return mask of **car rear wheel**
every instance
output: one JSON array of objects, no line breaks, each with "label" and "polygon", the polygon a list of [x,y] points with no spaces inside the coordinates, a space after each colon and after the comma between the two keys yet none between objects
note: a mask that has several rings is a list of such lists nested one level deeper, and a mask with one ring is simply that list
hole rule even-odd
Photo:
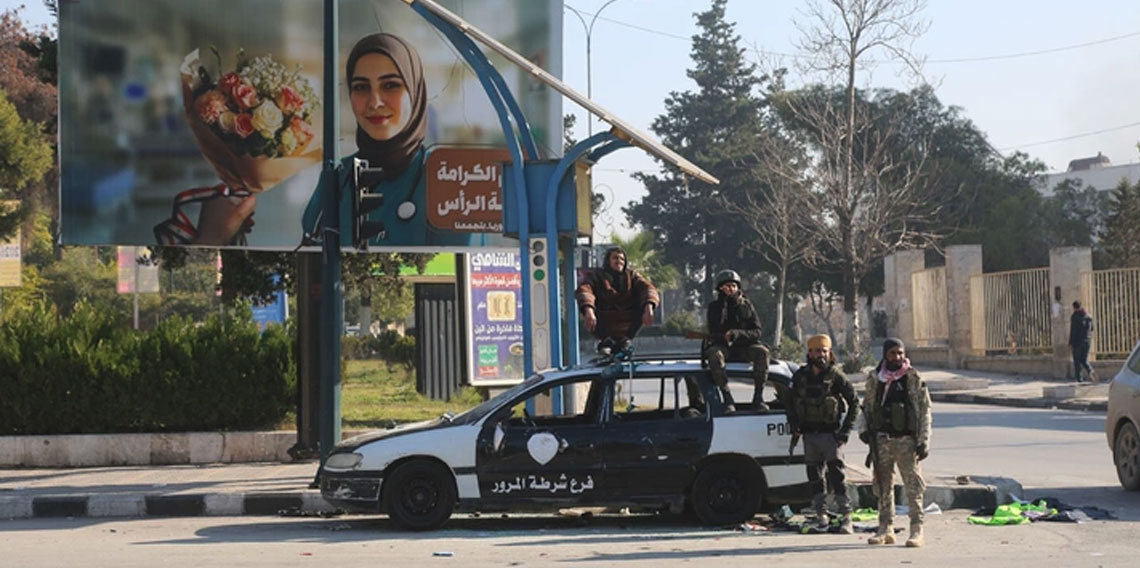
[{"label": "car rear wheel", "polygon": [[402,527],[412,530],[430,530],[440,527],[449,519],[456,503],[456,488],[451,474],[443,465],[427,460],[415,460],[399,466],[384,483],[383,494],[384,509],[393,520]]},{"label": "car rear wheel", "polygon": [[1131,491],[1140,490],[1140,433],[1132,422],[1128,422],[1123,425],[1117,433],[1113,449],[1113,454],[1119,481],[1124,488]]},{"label": "car rear wheel", "polygon": [[758,473],[755,469],[732,462],[716,462],[704,467],[697,476],[694,481],[690,496],[690,504],[693,512],[701,523],[708,525],[727,525],[740,523],[754,516],[758,505],[761,486]]}]

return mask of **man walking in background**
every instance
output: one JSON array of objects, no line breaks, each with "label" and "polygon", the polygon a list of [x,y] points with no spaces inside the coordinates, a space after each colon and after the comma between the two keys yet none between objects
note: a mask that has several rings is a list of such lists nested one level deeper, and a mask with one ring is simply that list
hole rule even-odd
[{"label": "man walking in background", "polygon": [[1082,374],[1082,369],[1088,374],[1087,379],[1097,383],[1099,379],[1089,361],[1089,356],[1091,347],[1092,333],[1094,329],[1093,320],[1086,310],[1081,305],[1080,301],[1074,301],[1072,305],[1074,310],[1071,316],[1069,338],[1068,344],[1072,353],[1076,380],[1083,383],[1086,379]]}]

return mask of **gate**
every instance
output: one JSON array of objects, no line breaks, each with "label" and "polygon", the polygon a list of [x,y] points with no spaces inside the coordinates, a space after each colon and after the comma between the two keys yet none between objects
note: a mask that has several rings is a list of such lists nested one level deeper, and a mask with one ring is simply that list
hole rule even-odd
[{"label": "gate", "polygon": [[971,314],[974,330],[973,341],[975,349],[991,352],[997,351],[1012,354],[1028,354],[1051,352],[1052,346],[1050,308],[1049,268],[1038,268],[985,274],[971,278]]},{"label": "gate", "polygon": [[1094,318],[1093,351],[1100,358],[1126,358],[1140,337],[1140,268],[1124,268],[1081,273],[1082,304]]}]

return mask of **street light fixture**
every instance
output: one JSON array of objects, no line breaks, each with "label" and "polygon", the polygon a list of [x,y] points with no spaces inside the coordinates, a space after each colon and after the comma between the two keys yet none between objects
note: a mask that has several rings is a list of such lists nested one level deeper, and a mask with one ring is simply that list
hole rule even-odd
[{"label": "street light fixture", "polygon": [[[592,30],[595,23],[602,11],[617,0],[608,0],[593,14],[588,24],[580,11],[564,3],[564,7],[574,13],[578,18],[584,27],[586,42],[587,70],[587,98],[592,99],[592,76],[591,53],[591,44]],[[592,136],[592,114],[587,115],[588,136]]]}]

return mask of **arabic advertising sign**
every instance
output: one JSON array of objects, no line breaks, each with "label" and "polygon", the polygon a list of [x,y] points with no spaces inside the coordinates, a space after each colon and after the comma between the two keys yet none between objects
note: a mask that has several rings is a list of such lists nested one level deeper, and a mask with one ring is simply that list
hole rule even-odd
[{"label": "arabic advertising sign", "polygon": [[[118,0],[60,3],[60,164],[61,242],[68,245],[201,246],[291,251],[314,243],[306,236],[317,235],[323,199],[319,187],[325,108],[334,102],[323,100],[324,77],[322,3],[307,0]],[[384,180],[370,190],[385,197],[367,219],[384,224],[368,245],[373,251],[463,251],[482,246],[516,246],[501,234],[502,195],[495,197],[506,146],[499,118],[479,79],[447,38],[401,0],[341,0],[338,5],[339,44],[337,60],[338,147],[342,169],[341,186],[352,189],[353,156],[385,169]],[[561,3],[526,0],[440,0],[440,4],[556,76],[561,75]],[[496,53],[487,56],[524,113],[538,147],[556,148],[561,146],[561,96]],[[385,103],[383,116],[364,93],[380,90],[373,66],[395,67],[403,95]],[[343,236],[352,234],[351,194],[346,192],[340,215]],[[442,179],[437,175],[444,159],[449,164]],[[353,69],[345,69],[354,50]]]},{"label": "arabic advertising sign", "polygon": [[478,252],[467,255],[467,319],[471,327],[468,336],[468,356],[471,384],[491,386],[514,384],[523,381],[523,335],[521,295],[521,263],[518,251],[502,250],[491,252]]},{"label": "arabic advertising sign", "polygon": [[[286,294],[284,290],[278,290],[274,293],[272,301],[265,304],[254,304],[251,306],[252,318],[260,331],[264,332],[270,324],[284,325],[288,316],[288,304]],[[274,275],[274,279],[275,283],[279,280],[279,276]]]},{"label": "arabic advertising sign", "polygon": [[448,230],[466,232],[501,233],[503,225],[503,205],[500,181],[505,162],[511,162],[510,154],[506,149],[436,148],[428,155],[426,169],[428,173],[427,186],[428,220],[433,227]]},{"label": "arabic advertising sign", "polygon": [[[21,252],[21,242],[22,238],[21,229],[17,228],[15,233],[12,237],[5,239],[0,239],[0,287],[18,287],[22,285],[21,268],[22,259]],[[17,201],[0,201],[0,209],[10,211],[19,206]]]}]

